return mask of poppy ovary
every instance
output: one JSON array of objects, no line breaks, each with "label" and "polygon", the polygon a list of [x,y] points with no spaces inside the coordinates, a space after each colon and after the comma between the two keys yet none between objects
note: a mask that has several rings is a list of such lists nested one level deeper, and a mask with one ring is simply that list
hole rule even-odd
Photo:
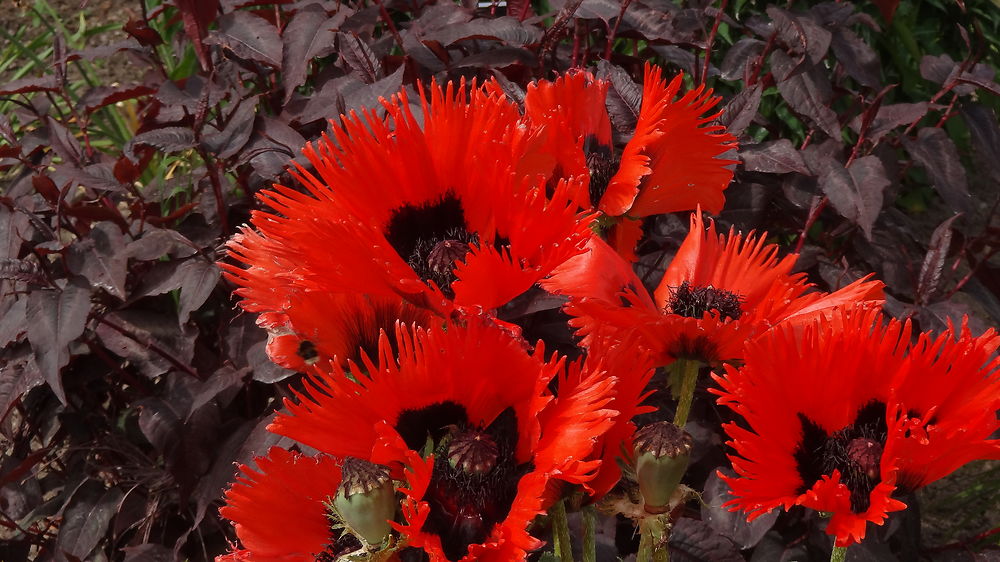
[{"label": "poppy ovary", "polygon": [[497,444],[489,434],[475,429],[470,429],[453,436],[448,445],[448,456],[449,464],[454,468],[472,474],[487,474],[495,467],[499,456],[499,448]]}]

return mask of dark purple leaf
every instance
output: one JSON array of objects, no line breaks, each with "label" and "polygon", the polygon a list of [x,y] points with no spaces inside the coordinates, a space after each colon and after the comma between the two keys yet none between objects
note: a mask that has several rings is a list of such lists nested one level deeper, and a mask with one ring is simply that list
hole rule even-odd
[{"label": "dark purple leaf", "polygon": [[[985,78],[978,75],[968,73],[964,73],[958,77],[958,81],[967,84],[973,85],[984,89],[994,95],[1000,95],[1000,85],[995,82],[990,78]],[[960,93],[959,88],[955,88],[955,91]]]},{"label": "dark purple leaf", "polygon": [[143,261],[155,260],[167,255],[179,258],[187,257],[195,253],[197,249],[193,243],[178,232],[174,230],[154,228],[147,228],[142,237],[128,244],[125,251],[127,257]]},{"label": "dark purple leaf", "polygon": [[718,119],[719,124],[726,127],[727,132],[737,137],[741,136],[750,124],[757,113],[762,97],[763,90],[761,84],[756,84],[752,87],[742,90],[725,105],[721,115]]},{"label": "dark purple leaf", "polygon": [[253,131],[258,96],[239,101],[237,106],[228,117],[228,121],[223,129],[206,135],[203,141],[205,148],[211,152],[216,153],[217,157],[223,159],[230,158],[246,145]]},{"label": "dark purple leaf", "polygon": [[844,28],[839,28],[834,31],[831,46],[836,57],[849,75],[863,85],[872,88],[879,88],[881,84],[881,69],[879,59],[875,51],[850,29]]},{"label": "dark purple leaf", "polygon": [[241,59],[252,60],[280,70],[281,66],[283,45],[277,28],[265,19],[258,17],[247,11],[236,11],[225,14],[218,19],[218,30],[211,32],[204,42],[208,44],[214,44],[230,51]]},{"label": "dark purple leaf", "polygon": [[34,290],[28,295],[27,314],[31,319],[27,331],[28,339],[35,354],[36,360],[43,376],[58,398],[65,404],[66,398],[60,375],[60,369],[70,361],[69,344],[78,338],[84,331],[90,309],[90,288],[78,279],[73,279],[61,290]]},{"label": "dark purple leaf", "polygon": [[67,267],[74,273],[85,277],[91,285],[105,290],[110,294],[120,299],[124,299],[124,289],[126,273],[127,256],[124,250],[125,245],[124,238],[118,226],[112,223],[104,221],[97,224],[87,237],[79,239],[70,246],[67,258]]},{"label": "dark purple leaf", "polygon": [[526,26],[513,17],[505,16],[493,19],[474,19],[466,23],[460,24],[445,28],[427,36],[426,39],[435,39],[445,46],[449,46],[460,41],[472,39],[490,39],[500,41],[508,45],[521,46],[536,44],[541,40],[542,32],[537,26]]},{"label": "dark purple leaf", "polygon": [[869,241],[872,236],[872,229],[882,207],[884,190],[890,184],[881,161],[875,155],[856,159],[847,170],[837,162],[831,162],[828,170],[820,176],[819,185],[839,214],[860,227]]},{"label": "dark purple leaf", "polygon": [[970,132],[971,142],[976,158],[976,162],[980,168],[989,171],[988,176],[995,182],[1000,182],[1000,128],[995,111],[983,105],[972,103],[963,106],[961,111],[965,122]]},{"label": "dark purple leaf", "polygon": [[523,21],[535,15],[531,5],[530,0],[509,0],[507,3],[507,14],[518,19],[519,21]]},{"label": "dark purple leaf", "polygon": [[[631,2],[622,19],[622,30],[631,29],[650,40],[657,40],[674,43],[691,43],[697,41],[695,30],[700,31],[703,19],[700,10],[690,9],[670,10],[674,7],[669,3],[660,3],[653,7],[641,2]],[[620,8],[620,3],[612,0],[613,11],[612,16],[616,18]]]},{"label": "dark purple leaf", "polygon": [[503,68],[513,65],[519,65],[530,67],[537,65],[537,57],[529,50],[521,47],[499,46],[459,59],[453,63],[453,68],[484,68],[488,69]]},{"label": "dark purple leaf", "polygon": [[732,47],[727,50],[720,67],[721,73],[721,77],[726,80],[739,80],[743,78],[746,67],[763,52],[764,42],[758,39],[748,38],[743,38],[736,42]]},{"label": "dark purple leaf", "polygon": [[495,69],[493,71],[493,75],[499,85],[505,94],[518,105],[522,106],[524,102],[524,98],[526,94],[525,90],[518,85],[507,78],[503,73]]},{"label": "dark purple leaf", "polygon": [[742,146],[739,153],[746,170],[770,173],[788,173],[795,172],[809,176],[810,172],[801,155],[788,139],[781,139],[754,145],[746,145]]},{"label": "dark purple leaf", "polygon": [[327,17],[326,10],[317,4],[311,4],[297,11],[282,32],[284,44],[282,63],[282,84],[285,92],[284,99],[286,104],[297,87],[305,83],[308,66],[314,58],[328,55],[334,51],[336,35],[334,31],[339,28],[351,11],[345,7],[341,9],[332,17]]},{"label": "dark purple leaf", "polygon": [[170,549],[163,545],[158,543],[146,543],[136,546],[128,546],[121,549],[125,556],[124,562],[173,562],[175,558],[173,553]]},{"label": "dark purple leaf", "polygon": [[141,18],[131,17],[125,25],[121,28],[136,40],[140,45],[147,46],[156,46],[163,43],[163,39],[157,31],[149,27],[147,21]]},{"label": "dark purple leaf", "polygon": [[642,87],[634,82],[628,74],[620,67],[601,60],[598,65],[598,76],[609,81],[608,94],[606,100],[606,104],[612,123],[618,131],[627,134],[633,133],[637,124],[642,101]]},{"label": "dark purple leaf", "polygon": [[0,113],[0,139],[2,139],[12,146],[20,146],[16,135],[7,116]]},{"label": "dark purple leaf", "polygon": [[83,156],[83,151],[78,141],[68,129],[60,123],[51,117],[46,117],[46,122],[50,132],[49,138],[53,149],[66,161],[75,164],[79,164]]},{"label": "dark purple leaf", "polygon": [[756,545],[771,528],[779,516],[780,509],[773,510],[748,523],[746,511],[732,511],[727,507],[723,507],[724,503],[734,498],[727,483],[718,476],[718,470],[729,476],[735,476],[735,472],[727,467],[720,467],[717,471],[713,471],[707,479],[702,496],[701,515],[702,521],[706,523],[716,531],[734,542],[741,549],[747,549]]},{"label": "dark purple leaf", "polygon": [[58,559],[68,555],[84,560],[104,537],[108,525],[117,512],[123,494],[119,488],[106,489],[104,484],[96,480],[89,480],[76,491],[65,510],[56,540],[55,547]]},{"label": "dark purple leaf", "polygon": [[0,96],[7,96],[17,94],[46,91],[58,91],[58,85],[54,75],[47,75],[37,78],[24,78],[0,85]]},{"label": "dark purple leaf", "polygon": [[363,84],[355,82],[356,88],[343,88],[343,101],[346,112],[363,108],[374,108],[381,112],[380,98],[388,99],[401,89],[405,66],[400,66],[394,73],[379,80],[372,84]]},{"label": "dark purple leaf", "polygon": [[17,298],[11,297],[3,299],[0,303],[0,350],[9,343],[20,339],[22,335],[26,332],[27,324],[26,320],[27,304],[27,298]]},{"label": "dark purple leaf", "polygon": [[368,44],[356,33],[345,33],[339,32],[336,34],[338,51],[345,62],[366,84],[373,84],[383,75],[383,69],[381,63]]},{"label": "dark purple leaf", "polygon": [[[8,258],[0,259],[0,280],[9,280],[27,283],[39,283],[44,280],[40,273],[37,262],[33,261]],[[4,345],[0,342],[0,346]]]},{"label": "dark purple leaf", "polygon": [[[831,42],[831,33],[806,16],[802,17],[775,6],[769,6],[766,13],[772,17],[780,40],[785,44],[791,54],[799,57],[802,62],[808,61],[813,65],[819,64],[825,56]],[[798,69],[800,63],[796,63],[788,72],[793,72]]]},{"label": "dark purple leaf", "polygon": [[155,93],[154,89],[148,86],[139,84],[139,85],[111,87],[107,86],[99,86],[87,92],[79,102],[78,105],[83,108],[85,112],[90,113],[98,109],[124,100],[133,99]]},{"label": "dark purple leaf", "polygon": [[[687,73],[692,74],[696,73],[696,67],[701,65],[702,61],[695,56],[690,50],[672,45],[651,45],[652,50],[663,58],[666,64],[674,66]],[[720,75],[720,70],[714,65],[709,65],[708,77],[711,78]]]},{"label": "dark purple leaf", "polygon": [[925,169],[935,189],[952,210],[958,212],[967,212],[971,210],[973,202],[969,193],[965,169],[962,165],[956,146],[943,129],[932,127],[924,127],[919,130],[916,140],[908,137],[903,138],[903,145],[917,163]]},{"label": "dark purple leaf", "polygon": [[681,561],[744,562],[744,559],[736,545],[727,537],[717,532],[706,522],[685,517],[677,520],[673,526],[670,538],[670,559]]},{"label": "dark purple leaf", "polygon": [[251,347],[247,353],[247,357],[252,371],[254,380],[269,384],[275,383],[295,374],[295,372],[281,367],[273,363],[267,355],[266,350],[266,342],[261,341]]},{"label": "dark purple leaf", "polygon": [[921,76],[928,80],[942,85],[952,77],[953,72],[956,76],[959,71],[959,64],[952,59],[947,53],[939,56],[931,55],[925,55],[921,60],[919,68]]},{"label": "dark purple leaf", "polygon": [[0,371],[0,419],[6,419],[9,409],[16,401],[30,390],[42,384],[44,380],[29,346],[23,344],[6,351],[0,351],[0,361],[4,366]]},{"label": "dark purple leaf", "polygon": [[134,160],[139,160],[134,151],[136,145],[150,145],[169,153],[178,152],[189,149],[195,146],[195,138],[193,130],[185,127],[165,127],[138,134],[125,145],[124,153],[131,156]]},{"label": "dark purple leaf", "polygon": [[170,401],[155,397],[148,397],[135,402],[139,410],[138,424],[140,429],[145,437],[158,453],[165,454],[174,447],[180,435],[183,423],[182,414],[175,409]]},{"label": "dark purple leaf", "polygon": [[[49,174],[55,185],[64,187],[69,184],[105,191],[122,191],[122,185],[114,176],[113,169],[109,163],[101,163],[86,166],[82,168],[69,164],[57,167]],[[77,207],[86,207],[86,204],[82,204]],[[88,205],[95,207],[100,205]]]},{"label": "dark purple leaf", "polygon": [[100,45],[68,53],[63,60],[67,62],[79,59],[82,59],[90,61],[107,59],[113,55],[122,51],[134,51],[140,53],[148,52],[149,50],[143,47],[137,39],[130,38],[104,45]]},{"label": "dark purple leaf", "polygon": [[98,323],[95,330],[102,343],[109,351],[135,365],[145,377],[154,378],[187,363],[192,359],[194,351],[194,339],[198,331],[192,327],[181,331],[176,328],[177,324],[173,315],[135,310],[124,310],[105,317],[107,321]]},{"label": "dark purple leaf", "polygon": [[[904,103],[881,106],[871,123],[867,132],[867,138],[873,143],[877,143],[888,133],[898,127],[909,125],[923,117],[927,112],[929,106],[927,102],[919,102],[917,103]],[[857,116],[850,124],[852,129],[859,132],[861,123],[861,116]]]},{"label": "dark purple leaf", "polygon": [[299,133],[284,123],[273,118],[261,116],[260,120],[264,126],[257,126],[250,142],[241,153],[239,164],[249,162],[256,172],[265,178],[272,179],[280,174],[295,156],[300,154],[306,141]]},{"label": "dark purple leaf", "polygon": [[932,301],[939,287],[946,258],[951,244],[952,235],[951,224],[962,215],[954,215],[941,223],[934,231],[931,237],[929,247],[924,259],[917,282],[916,299],[917,304],[926,304]]},{"label": "dark purple leaf", "polygon": [[178,319],[181,324],[185,323],[192,312],[198,309],[207,299],[216,286],[221,275],[221,271],[215,264],[199,258],[191,258],[182,263],[177,270],[181,291],[179,302],[179,308]]},{"label": "dark purple leaf", "polygon": [[211,62],[203,40],[208,30],[209,25],[215,20],[219,6],[219,0],[176,0],[175,4],[181,15],[185,32],[194,45],[196,54],[203,69],[207,70],[211,68]]},{"label": "dark purple leaf", "polygon": [[[781,95],[797,113],[806,117],[832,138],[840,139],[840,128],[836,113],[827,105],[831,102],[833,94],[828,76],[818,68],[811,68],[807,71],[798,74],[777,83],[777,87]],[[771,56],[772,66],[785,69],[783,74],[787,75],[787,71],[794,63],[787,55],[780,51],[775,51]]]}]

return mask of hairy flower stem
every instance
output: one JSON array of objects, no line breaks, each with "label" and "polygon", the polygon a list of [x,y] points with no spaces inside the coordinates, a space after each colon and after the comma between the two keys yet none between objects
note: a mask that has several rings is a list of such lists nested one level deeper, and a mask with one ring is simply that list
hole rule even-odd
[{"label": "hairy flower stem", "polygon": [[696,360],[686,359],[680,359],[674,363],[673,368],[680,373],[681,383],[678,406],[675,415],[674,424],[682,429],[685,425],[689,416],[697,381],[700,366],[700,362]]},{"label": "hairy flower stem", "polygon": [[650,516],[642,519],[640,523],[640,543],[637,555],[636,562],[669,562],[669,551],[668,546],[669,530],[666,523],[667,519],[663,516]]},{"label": "hairy flower stem", "polygon": [[846,558],[847,547],[842,547],[834,546],[831,553],[830,562],[845,562]]},{"label": "hairy flower stem", "polygon": [[562,562],[574,562],[568,524],[568,519],[565,506],[565,500],[561,500],[552,506],[550,513],[552,520],[554,544],[554,548],[557,558]]},{"label": "hairy flower stem", "polygon": [[589,505],[584,507],[582,511],[583,533],[583,562],[596,562],[596,515],[594,505]]}]

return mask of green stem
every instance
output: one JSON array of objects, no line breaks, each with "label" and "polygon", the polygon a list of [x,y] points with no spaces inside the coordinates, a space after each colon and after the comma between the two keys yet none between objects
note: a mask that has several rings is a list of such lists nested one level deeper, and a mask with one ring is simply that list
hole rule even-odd
[{"label": "green stem", "polygon": [[584,507],[582,511],[583,533],[583,562],[596,562],[596,515],[594,505],[589,505]]},{"label": "green stem", "polygon": [[679,370],[681,378],[681,385],[678,405],[675,417],[674,424],[682,429],[687,422],[693,400],[695,390],[700,367],[700,361],[689,359],[680,359],[675,365],[675,369]]},{"label": "green stem", "polygon": [[568,524],[568,519],[565,507],[565,501],[559,501],[550,508],[550,513],[552,520],[554,544],[554,548],[556,555],[561,562],[574,562]]},{"label": "green stem", "polygon": [[831,553],[830,562],[845,562],[846,559],[847,547],[842,547],[834,546]]},{"label": "green stem", "polygon": [[642,519],[640,523],[640,544],[636,562],[669,562],[668,533],[663,516],[650,516]]}]

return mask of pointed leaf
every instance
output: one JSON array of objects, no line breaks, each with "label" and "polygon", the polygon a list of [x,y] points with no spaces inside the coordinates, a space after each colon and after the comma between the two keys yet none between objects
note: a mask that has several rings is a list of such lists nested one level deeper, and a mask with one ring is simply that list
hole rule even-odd
[{"label": "pointed leaf", "polygon": [[31,321],[28,325],[27,335],[43,377],[60,400],[65,404],[66,398],[60,375],[60,369],[69,362],[69,344],[83,333],[90,309],[90,288],[83,282],[77,278],[67,283],[63,290],[34,290],[28,295],[27,314]]},{"label": "pointed leaf", "polygon": [[884,190],[890,183],[880,160],[875,155],[856,159],[848,170],[835,161],[830,163],[830,167],[820,176],[819,185],[837,211],[843,216],[860,227],[869,241],[872,236],[872,229],[882,207]]},{"label": "pointed leaf", "polygon": [[222,272],[215,264],[199,258],[193,258],[186,261],[179,266],[177,272],[181,289],[178,318],[181,324],[185,323],[191,313],[199,308],[207,299],[216,286]]},{"label": "pointed leaf", "polygon": [[713,471],[706,482],[702,497],[701,515],[703,520],[717,532],[733,541],[741,549],[747,549],[756,545],[772,527],[780,514],[780,510],[773,510],[760,516],[751,522],[747,521],[746,513],[739,511],[732,511],[722,505],[733,498],[728,484],[718,476],[719,471],[733,477],[736,473],[727,467],[720,467],[718,471]]},{"label": "pointed leaf", "polygon": [[211,33],[204,43],[218,45],[230,51],[241,59],[252,60],[281,70],[283,44],[277,28],[266,20],[247,11],[235,11],[226,14],[218,19],[218,30]]},{"label": "pointed leaf", "polygon": [[941,280],[943,270],[952,239],[951,224],[962,215],[954,215],[941,223],[934,231],[931,237],[930,245],[924,259],[918,279],[916,295],[918,304],[927,304],[931,302],[937,291]]},{"label": "pointed leaf", "polygon": [[903,138],[903,145],[917,163],[925,169],[935,189],[952,210],[958,212],[969,212],[973,203],[968,188],[966,173],[959,156],[957,147],[944,130],[932,126],[919,129],[917,139]]},{"label": "pointed leaf", "polygon": [[326,11],[319,4],[311,4],[297,11],[282,32],[284,44],[282,63],[282,83],[285,93],[285,103],[289,100],[297,87],[305,83],[308,66],[313,58],[325,56],[335,51],[336,30],[351,12],[344,6],[332,17],[327,17]]},{"label": "pointed leaf", "polygon": [[810,171],[799,152],[788,139],[779,139],[779,140],[741,147],[739,154],[744,163],[745,170],[772,173],[788,173],[792,172],[809,175]]},{"label": "pointed leaf", "polygon": [[56,540],[55,549],[60,554],[72,556],[81,560],[87,559],[91,552],[104,537],[109,523],[118,511],[118,506],[123,494],[119,488],[106,489],[103,484],[95,480],[89,480],[78,489],[71,499],[63,517]]},{"label": "pointed leaf", "polygon": [[124,250],[124,238],[119,227],[110,222],[102,221],[93,228],[88,236],[81,239],[70,245],[67,264],[71,271],[86,278],[92,286],[101,288],[119,299],[125,299],[124,290],[126,274],[127,256]]}]

